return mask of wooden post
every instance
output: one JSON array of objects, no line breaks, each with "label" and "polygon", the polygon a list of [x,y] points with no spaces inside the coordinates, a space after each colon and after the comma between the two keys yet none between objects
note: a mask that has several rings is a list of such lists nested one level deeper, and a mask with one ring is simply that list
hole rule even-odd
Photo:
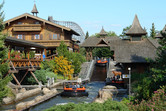
[{"label": "wooden post", "polygon": [[45,48],[44,51],[45,57],[47,57],[47,50]]},{"label": "wooden post", "polygon": [[29,52],[30,52],[28,48],[27,52],[28,50],[28,59],[30,59],[30,55]]},{"label": "wooden post", "polygon": [[41,61],[43,61],[43,49],[41,49]]},{"label": "wooden post", "polygon": [[9,46],[8,57],[9,61],[10,59],[11,48]]},{"label": "wooden post", "polygon": [[51,50],[49,50],[49,55],[51,55]]},{"label": "wooden post", "polygon": [[31,74],[34,78],[38,84],[40,84],[34,73],[31,71],[30,72]]},{"label": "wooden post", "polygon": [[21,86],[21,85],[13,73],[11,74],[14,79],[19,86]]}]

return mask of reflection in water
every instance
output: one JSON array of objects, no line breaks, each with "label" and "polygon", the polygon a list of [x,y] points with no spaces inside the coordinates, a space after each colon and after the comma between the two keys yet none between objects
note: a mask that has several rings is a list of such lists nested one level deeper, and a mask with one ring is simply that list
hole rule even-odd
[{"label": "reflection in water", "polygon": [[86,86],[87,90],[89,94],[87,98],[87,96],[83,97],[64,97],[58,96],[51,99],[32,108],[31,109],[30,111],[40,111],[51,107],[56,105],[65,104],[70,102],[75,103],[80,103],[84,102],[88,103],[92,102],[97,95],[98,95],[98,91],[99,89],[104,87],[105,83],[106,82],[90,82],[92,83],[88,83]]}]

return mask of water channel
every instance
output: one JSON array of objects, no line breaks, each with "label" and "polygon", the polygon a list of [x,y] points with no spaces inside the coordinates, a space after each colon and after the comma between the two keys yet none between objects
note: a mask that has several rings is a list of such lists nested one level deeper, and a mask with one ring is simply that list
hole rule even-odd
[{"label": "water channel", "polygon": [[[105,81],[104,83],[107,73],[106,75],[107,70],[106,72],[106,67],[102,67],[96,66],[95,65],[94,70],[91,78],[91,82],[86,84],[86,88],[89,94],[88,97],[62,97],[59,95],[53,98],[38,105],[31,108],[30,111],[40,111],[51,107],[57,105],[66,104],[70,102],[75,103],[81,103],[83,102],[88,103],[93,102],[93,101],[96,97],[98,94],[99,89],[103,88],[105,85]],[[117,95],[112,98],[115,100],[120,101],[122,98],[128,96],[126,95]],[[14,105],[10,105],[12,106],[7,106],[3,108],[0,108],[1,109],[3,110],[12,108],[13,110]],[[61,90],[60,90],[58,91],[63,91]],[[7,107],[9,108],[6,108]]]}]

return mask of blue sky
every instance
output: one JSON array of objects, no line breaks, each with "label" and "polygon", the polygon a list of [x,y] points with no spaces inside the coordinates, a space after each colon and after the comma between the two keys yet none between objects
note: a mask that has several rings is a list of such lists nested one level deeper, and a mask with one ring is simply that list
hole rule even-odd
[{"label": "blue sky", "polygon": [[[163,28],[166,23],[166,11],[165,3],[166,5],[166,0],[36,0],[36,2],[37,8],[39,12],[38,16],[44,19],[48,19],[48,16],[53,16],[54,19],[60,21],[73,21],[80,25],[85,33],[88,31],[90,35],[100,32],[102,25],[106,31],[113,31],[117,33],[118,35],[122,33],[123,28],[132,24],[135,14],[137,14],[141,24],[144,29],[144,26],[147,30],[147,31],[149,35],[149,32],[153,22],[154,22],[156,30],[159,30],[163,29]],[[5,20],[7,20],[20,15],[24,13],[30,13],[33,7],[34,1],[35,0],[5,0],[5,3],[3,9],[5,13]],[[4,0],[0,0],[1,3]]]}]

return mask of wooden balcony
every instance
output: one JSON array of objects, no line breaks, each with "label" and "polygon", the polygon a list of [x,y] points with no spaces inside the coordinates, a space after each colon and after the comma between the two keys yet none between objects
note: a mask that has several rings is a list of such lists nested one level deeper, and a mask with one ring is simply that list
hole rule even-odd
[{"label": "wooden balcony", "polygon": [[[31,40],[31,41],[42,45],[46,47],[58,47],[60,45],[61,41],[62,40]],[[71,46],[71,41],[69,40],[64,40],[64,41],[67,46]]]},{"label": "wooden balcony", "polygon": [[41,31],[42,27],[41,29],[41,24],[14,24],[13,27],[13,31]]}]

